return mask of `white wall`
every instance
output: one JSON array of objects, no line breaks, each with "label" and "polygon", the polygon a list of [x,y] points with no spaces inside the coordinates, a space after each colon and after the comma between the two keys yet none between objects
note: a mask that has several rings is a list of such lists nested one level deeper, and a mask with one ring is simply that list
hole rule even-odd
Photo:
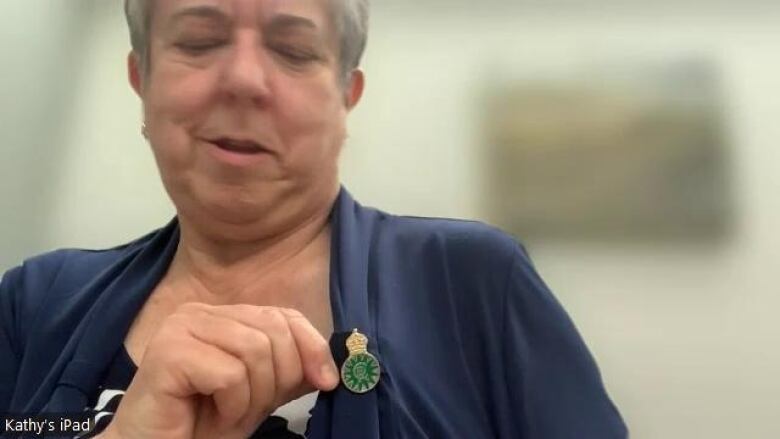
[{"label": "white wall", "polygon": [[141,134],[141,103],[127,83],[126,60],[129,48],[129,40],[119,2],[89,0],[91,6],[91,20],[87,22],[90,37],[84,39],[80,80],[73,84],[75,97],[66,118],[68,128],[62,138],[62,145],[69,152],[63,159],[59,180],[56,184],[60,196],[53,202],[53,221],[47,229],[52,246],[69,246],[106,247],[130,240],[166,223],[174,214],[158,176],[153,157]]},{"label": "white wall", "polygon": [[70,89],[64,85],[74,80],[72,54],[77,52],[75,45],[79,34],[78,22],[81,9],[77,3],[52,2],[48,0],[30,0],[22,2],[5,2],[0,13],[0,143],[0,236],[0,269],[16,264],[23,255],[45,251],[47,244],[42,238],[41,230],[47,230],[52,196],[52,185],[58,171],[58,160],[64,150],[57,140],[62,128],[61,114],[66,111],[65,107]]},{"label": "white wall", "polygon": [[[738,226],[731,241],[711,246],[649,246],[534,244],[531,249],[540,271],[573,316],[600,363],[607,385],[637,438],[780,438],[773,402],[780,389],[779,325],[772,314],[780,305],[775,273],[780,265],[780,196],[780,151],[775,144],[780,137],[780,56],[779,12],[760,8],[708,12],[693,7],[680,11],[670,7],[652,11],[628,7],[605,11],[556,9],[519,12],[505,5],[498,9],[461,1],[461,8],[413,7],[387,3],[376,5],[366,64],[368,87],[364,102],[351,119],[351,135],[343,162],[343,179],[359,200],[399,213],[482,218],[479,96],[487,78],[523,74],[546,65],[574,63],[596,57],[630,53],[640,56],[671,53],[702,53],[722,65],[730,116],[738,207]],[[107,246],[122,242],[164,223],[173,214],[157,178],[152,159],[139,133],[139,104],[124,80],[125,28],[117,4],[93,0],[90,34],[83,47],[82,68],[58,147],[64,152],[56,177],[49,182],[57,191],[42,241],[47,246]]]}]

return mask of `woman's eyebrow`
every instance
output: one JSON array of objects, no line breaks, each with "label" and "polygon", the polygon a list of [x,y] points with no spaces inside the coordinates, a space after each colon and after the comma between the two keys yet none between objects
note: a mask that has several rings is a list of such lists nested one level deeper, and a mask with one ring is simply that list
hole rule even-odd
[{"label": "woman's eyebrow", "polygon": [[232,20],[226,13],[216,7],[208,6],[195,6],[191,7],[185,8],[176,12],[169,18],[168,23],[172,26],[185,19],[191,17],[211,19],[219,22],[222,24],[229,24]]},{"label": "woman's eyebrow", "polygon": [[265,25],[265,31],[270,34],[280,33],[291,30],[300,28],[315,31],[319,30],[315,22],[309,19],[299,16],[287,14],[276,14]]}]

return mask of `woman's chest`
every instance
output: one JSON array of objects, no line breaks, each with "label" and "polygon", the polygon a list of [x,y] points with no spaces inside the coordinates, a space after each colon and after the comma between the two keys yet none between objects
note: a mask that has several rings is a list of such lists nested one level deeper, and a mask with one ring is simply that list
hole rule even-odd
[{"label": "woman's chest", "polygon": [[[330,336],[333,327],[327,283],[327,277],[309,278],[304,281],[281,282],[269,283],[261,286],[255,294],[248,294],[220,304],[210,303],[214,306],[234,304],[248,304],[260,307],[278,307],[295,309],[304,314],[311,323],[326,338]],[[208,301],[198,299],[180,283],[168,283],[164,280],[152,292],[134,319],[123,343],[135,364],[141,364],[146,347],[165,322],[182,304],[194,302],[208,303]],[[274,291],[274,295],[264,295],[261,291]]]}]

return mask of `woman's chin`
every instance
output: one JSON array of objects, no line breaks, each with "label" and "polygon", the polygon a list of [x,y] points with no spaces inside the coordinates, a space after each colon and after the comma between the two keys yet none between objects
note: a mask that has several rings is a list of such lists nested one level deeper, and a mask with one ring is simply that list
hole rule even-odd
[{"label": "woman's chin", "polygon": [[264,206],[259,202],[248,203],[244,201],[230,200],[220,200],[211,202],[203,203],[201,207],[196,211],[201,220],[220,224],[226,226],[234,226],[236,227],[249,226],[266,221],[275,214],[270,206]]},{"label": "woman's chin", "polygon": [[[180,189],[170,193],[182,221],[196,227],[204,232],[222,230],[235,237],[239,236],[260,238],[269,233],[286,233],[285,228],[296,228],[318,216],[320,210],[326,217],[335,197],[334,190],[323,190],[328,185],[322,184],[303,187],[291,185],[289,180],[270,181],[244,185],[222,184],[203,180],[182,185],[177,185]],[[339,186],[334,185],[336,194]]]}]

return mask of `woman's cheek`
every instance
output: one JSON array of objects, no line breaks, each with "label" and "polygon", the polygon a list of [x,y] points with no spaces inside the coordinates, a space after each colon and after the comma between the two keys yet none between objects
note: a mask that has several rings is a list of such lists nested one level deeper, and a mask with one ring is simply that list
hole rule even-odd
[{"label": "woman's cheek", "polygon": [[161,66],[156,77],[152,79],[154,86],[152,100],[161,112],[177,122],[196,117],[199,113],[204,115],[208,108],[208,104],[216,93],[216,81],[213,72],[206,70],[190,70],[170,67],[166,69]]},{"label": "woman's cheek", "polygon": [[296,131],[323,138],[337,136],[342,129],[346,115],[338,96],[333,90],[333,86],[317,85],[307,87],[289,87],[289,92],[277,102],[293,103],[283,110],[285,119],[291,124],[297,125]]}]

